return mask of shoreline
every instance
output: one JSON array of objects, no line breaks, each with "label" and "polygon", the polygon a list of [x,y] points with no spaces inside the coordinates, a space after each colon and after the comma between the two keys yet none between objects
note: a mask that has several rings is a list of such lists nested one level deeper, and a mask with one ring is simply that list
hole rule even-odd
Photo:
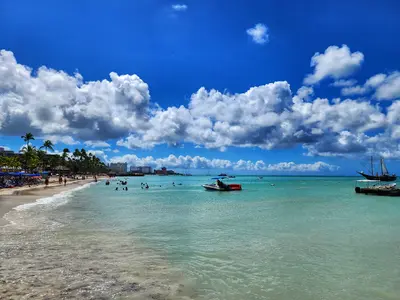
[{"label": "shoreline", "polygon": [[[25,186],[17,188],[10,189],[0,190],[0,227],[6,225],[11,223],[4,218],[5,214],[6,214],[16,207],[28,203],[32,203],[41,198],[50,197],[65,191],[71,190],[77,187],[84,185],[88,183],[94,182],[94,178],[89,178],[91,179],[69,181],[65,187],[64,183],[60,184],[55,182],[51,182],[48,186],[43,185],[37,186]],[[105,178],[101,177],[97,179],[100,181]]]}]

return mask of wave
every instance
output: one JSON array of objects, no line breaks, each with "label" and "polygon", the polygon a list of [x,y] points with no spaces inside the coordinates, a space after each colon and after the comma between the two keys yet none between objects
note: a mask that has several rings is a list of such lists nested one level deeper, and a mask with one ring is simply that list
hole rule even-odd
[{"label": "wave", "polygon": [[96,184],[95,182],[91,182],[66,191],[64,191],[49,197],[41,198],[37,199],[35,202],[23,204],[13,208],[14,210],[21,211],[27,210],[40,205],[44,205],[53,207],[57,207],[65,204],[69,201],[70,197],[74,192],[85,189],[91,186],[92,185]]}]

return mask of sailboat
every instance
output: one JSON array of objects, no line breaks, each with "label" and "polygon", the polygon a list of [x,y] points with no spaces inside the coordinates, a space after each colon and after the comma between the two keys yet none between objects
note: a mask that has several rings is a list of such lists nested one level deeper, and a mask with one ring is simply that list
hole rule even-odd
[{"label": "sailboat", "polygon": [[397,178],[398,177],[394,174],[390,175],[386,166],[383,158],[380,158],[380,164],[381,174],[379,175],[378,171],[374,176],[373,161],[373,157],[371,157],[371,174],[367,174],[362,171],[360,172],[356,172],[358,173],[366,178],[366,179],[371,180],[390,181],[395,181]]}]

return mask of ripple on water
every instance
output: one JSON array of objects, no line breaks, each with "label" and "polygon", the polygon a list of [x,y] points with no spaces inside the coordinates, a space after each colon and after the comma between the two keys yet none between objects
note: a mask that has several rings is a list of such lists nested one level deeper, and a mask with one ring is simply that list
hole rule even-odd
[{"label": "ripple on water", "polygon": [[40,231],[36,230],[21,230],[9,226],[1,229],[0,246],[0,296],[5,299],[30,299],[35,298],[64,299],[189,299],[194,295],[189,283],[185,283],[179,270],[174,269],[166,263],[165,259],[158,254],[148,249],[140,248],[132,238],[111,232],[98,231],[81,233],[67,230]]}]

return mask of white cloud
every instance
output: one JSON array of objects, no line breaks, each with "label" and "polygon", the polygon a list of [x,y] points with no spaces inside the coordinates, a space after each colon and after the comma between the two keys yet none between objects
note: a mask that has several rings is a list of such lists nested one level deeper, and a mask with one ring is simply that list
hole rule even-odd
[{"label": "white cloud", "polygon": [[49,140],[53,142],[54,144],[61,143],[68,145],[73,145],[80,144],[80,142],[75,140],[74,139],[74,138],[70,136],[52,135],[47,135],[40,138],[44,140]]},{"label": "white cloud", "polygon": [[104,151],[100,150],[88,150],[87,153],[90,154],[90,152],[93,156],[94,155],[99,158],[99,159],[105,163],[108,163],[109,161],[107,154]]},{"label": "white cloud", "polygon": [[92,148],[99,147],[110,147],[110,144],[104,141],[92,141],[88,140],[90,141],[85,141],[84,144],[88,147],[94,147]]},{"label": "white cloud", "polygon": [[7,135],[19,135],[29,130],[35,135],[64,136],[68,135],[82,140],[104,140],[110,138],[119,138],[131,131],[137,130],[144,126],[148,115],[148,106],[150,97],[147,84],[142,81],[137,75],[119,75],[113,72],[110,73],[110,80],[84,82],[82,76],[78,73],[71,76],[62,71],[41,67],[35,72],[23,65],[17,63],[12,52],[1,50],[0,58],[0,133]]},{"label": "white cloud", "polygon": [[2,147],[5,151],[9,151],[12,149],[6,146],[0,146],[1,149]]},{"label": "white cloud", "polygon": [[384,74],[377,74],[368,79],[363,86],[360,85],[348,87],[344,87],[341,91],[342,95],[346,96],[357,95],[363,95],[368,93],[372,91],[372,89],[377,87],[382,84],[386,77],[386,75]]},{"label": "white cloud", "polygon": [[400,98],[400,72],[393,72],[393,73],[386,77],[381,81],[379,81],[379,85],[378,85],[375,93],[375,97],[379,100],[392,100],[390,99]]},{"label": "white cloud", "polygon": [[246,33],[250,36],[251,36],[253,41],[258,44],[264,44],[268,42],[269,40],[269,31],[267,26],[261,23],[259,23],[254,26],[254,27],[247,29]]},{"label": "white cloud", "polygon": [[111,152],[116,153],[118,153],[121,152],[117,149],[115,149]]},{"label": "white cloud", "polygon": [[[129,134],[129,136],[124,139],[121,139],[116,142],[116,145],[119,146],[125,147],[129,149],[149,149],[153,148],[156,144],[160,144],[164,142],[161,138],[162,133],[160,133],[160,136],[156,137],[156,141],[148,140],[147,140],[143,137],[136,134]],[[148,130],[153,130],[152,128]]]},{"label": "white cloud", "polygon": [[[37,72],[17,63],[11,52],[0,51],[0,134],[18,136],[30,131],[36,135],[57,142],[75,144],[80,140],[86,141],[86,145],[104,147],[110,147],[106,140],[117,139],[117,145],[131,149],[149,149],[160,144],[167,144],[173,147],[180,147],[185,143],[192,143],[201,147],[218,149],[223,151],[231,147],[258,147],[264,149],[288,148],[303,145],[310,155],[349,155],[374,149],[374,141],[380,140],[378,145],[398,144],[400,140],[400,123],[396,116],[400,111],[397,100],[386,110],[366,100],[315,98],[313,87],[303,86],[294,94],[287,81],[279,81],[253,87],[246,91],[232,94],[202,87],[191,96],[187,106],[161,108],[150,103],[150,94],[147,84],[136,75],[120,75],[110,72],[110,80],[84,82],[82,76],[78,74],[71,76],[63,72],[42,67]],[[383,100],[396,95],[399,71],[388,75],[378,74],[370,78],[360,87],[375,91],[376,97]],[[381,153],[392,148],[383,145]],[[356,54],[348,52],[350,57]],[[346,85],[343,80],[339,85]],[[323,56],[331,52],[327,50]]]},{"label": "white cloud", "polygon": [[186,11],[188,7],[187,5],[183,4],[174,4],[173,6],[172,4],[172,9],[176,11]]},{"label": "white cloud", "polygon": [[341,79],[339,80],[337,80],[331,84],[332,86],[337,87],[347,87],[354,86],[357,82],[357,80],[353,79],[347,79],[349,80]]},{"label": "white cloud", "polygon": [[164,158],[154,158],[150,156],[139,158],[138,156],[131,154],[121,156],[110,158],[110,162],[125,162],[129,165],[139,166],[142,165],[148,165],[156,168],[165,167],[169,168],[196,169],[228,169],[252,171],[288,172],[310,172],[333,171],[338,170],[337,166],[328,164],[320,161],[310,164],[297,164],[293,162],[283,162],[276,164],[267,164],[260,160],[255,162],[240,160],[235,162],[227,160],[217,159],[210,159],[198,156],[180,156],[170,155]]},{"label": "white cloud", "polygon": [[396,71],[388,75],[380,73],[375,75],[371,77],[366,81],[364,85],[359,85],[351,87],[346,87],[342,89],[341,93],[346,96],[355,95],[364,95],[372,92],[375,90],[374,98],[378,100],[390,100],[400,98],[400,72]]},{"label": "white cloud", "polygon": [[385,81],[387,77],[386,74],[377,74],[371,77],[366,81],[365,86],[375,88],[379,86]]},{"label": "white cloud", "polygon": [[364,55],[360,52],[354,52],[352,53],[347,45],[342,45],[342,47],[335,46],[331,46],[327,48],[323,54],[319,53],[315,53],[311,60],[311,67],[314,67],[314,73],[306,76],[303,83],[310,85],[317,83],[322,80],[330,77],[336,79],[344,78],[354,73],[361,65],[364,60]]},{"label": "white cloud", "polygon": [[369,92],[369,87],[357,85],[358,86],[346,87],[341,90],[341,94],[344,96],[359,95],[363,95]]}]

